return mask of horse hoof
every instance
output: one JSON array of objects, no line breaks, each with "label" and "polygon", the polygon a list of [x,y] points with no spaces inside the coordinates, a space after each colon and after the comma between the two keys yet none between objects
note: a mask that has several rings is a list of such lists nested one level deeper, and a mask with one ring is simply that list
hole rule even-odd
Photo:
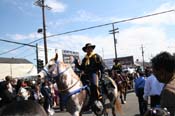
[{"label": "horse hoof", "polygon": [[124,104],[126,104],[126,101],[124,101]]}]

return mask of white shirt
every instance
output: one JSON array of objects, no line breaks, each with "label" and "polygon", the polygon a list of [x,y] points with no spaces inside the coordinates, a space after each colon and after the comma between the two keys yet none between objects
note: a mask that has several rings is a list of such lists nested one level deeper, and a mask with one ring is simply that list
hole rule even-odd
[{"label": "white shirt", "polygon": [[20,87],[19,91],[17,92],[25,99],[23,100],[28,100],[28,99],[30,96],[29,91],[23,87]]},{"label": "white shirt", "polygon": [[148,98],[148,96],[156,95],[160,95],[162,90],[164,86],[164,84],[159,82],[153,74],[151,74],[146,80],[144,88],[144,93],[143,97],[146,101]]}]

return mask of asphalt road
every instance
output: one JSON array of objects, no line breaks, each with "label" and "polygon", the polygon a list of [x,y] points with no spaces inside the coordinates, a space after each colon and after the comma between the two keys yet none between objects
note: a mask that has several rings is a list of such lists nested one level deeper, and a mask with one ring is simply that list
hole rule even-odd
[{"label": "asphalt road", "polygon": [[[127,94],[127,102],[126,104],[122,104],[123,114],[124,112],[123,116],[139,116],[139,110],[137,98],[134,92],[131,92]],[[66,112],[67,111],[62,112],[58,109],[55,109],[56,114],[55,112],[54,116],[70,116],[70,114]],[[91,112],[87,113],[82,116],[96,116]],[[111,112],[109,115],[110,116],[112,116]],[[119,116],[119,114],[116,115]]]}]

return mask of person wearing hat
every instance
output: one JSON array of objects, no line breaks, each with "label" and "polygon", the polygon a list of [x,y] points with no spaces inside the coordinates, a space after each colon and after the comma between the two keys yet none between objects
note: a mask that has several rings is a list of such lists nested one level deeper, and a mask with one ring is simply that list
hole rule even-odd
[{"label": "person wearing hat", "polygon": [[113,60],[114,64],[112,68],[112,70],[114,70],[119,74],[121,74],[122,70],[122,66],[118,59],[117,58]]},{"label": "person wearing hat", "polygon": [[84,72],[84,73],[81,79],[82,79],[83,84],[85,82],[83,81],[89,80],[91,83],[91,90],[92,90],[91,92],[93,97],[91,98],[94,98],[93,101],[97,100],[101,100],[102,97],[100,93],[99,86],[99,78],[100,78],[99,74],[101,73],[102,78],[104,75],[105,65],[102,59],[102,57],[93,51],[95,47],[95,45],[90,44],[92,43],[87,43],[82,49],[83,51],[87,53],[83,59],[81,65],[77,62],[75,63],[80,70]]}]

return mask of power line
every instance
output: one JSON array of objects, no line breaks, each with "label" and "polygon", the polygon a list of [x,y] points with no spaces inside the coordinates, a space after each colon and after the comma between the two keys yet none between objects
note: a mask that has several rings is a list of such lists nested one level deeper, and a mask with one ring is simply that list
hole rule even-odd
[{"label": "power line", "polygon": [[[103,24],[89,27],[75,30],[71,31],[69,31],[61,33],[51,35],[46,37],[47,38],[49,38],[62,35],[68,34],[76,32],[83,31],[95,28],[97,28],[113,24],[122,23],[138,19],[150,17],[162,14],[165,14],[170,12],[174,12],[175,10],[173,9],[171,10],[169,10],[165,11],[152,14],[142,16],[133,18],[126,19],[110,23]],[[1,55],[11,52],[20,48],[24,47],[24,45],[19,47],[18,47],[11,50],[6,51],[1,53],[0,54]],[[42,39],[44,38],[40,38],[40,39],[33,41],[27,44],[30,44],[41,40]]]},{"label": "power line", "polygon": [[[10,52],[14,51],[21,48],[25,46],[24,43],[23,45],[10,50],[0,53],[0,55],[6,54]],[[35,40],[25,45],[29,45],[36,42],[41,40],[42,38]],[[2,38],[1,40],[3,40]],[[11,41],[11,43],[12,43],[12,42]],[[14,41],[14,43],[15,43],[15,42]]]},{"label": "power line", "polygon": [[[31,50],[35,50],[33,49],[32,49],[28,47],[29,48],[27,48],[22,51],[17,53],[17,55],[16,53],[14,57],[22,56],[20,55],[23,54],[23,55],[27,52],[25,51]],[[36,45],[35,48],[36,50]],[[36,55],[36,52],[35,53]]]},{"label": "power line", "polygon": [[0,39],[0,41],[11,43],[13,43],[23,45],[33,47],[34,47],[36,46],[24,43],[12,41],[7,40],[3,39]]},{"label": "power line", "polygon": [[126,19],[114,22],[110,23],[103,24],[95,26],[84,28],[71,31],[61,33],[48,36],[47,37],[47,38],[51,37],[58,36],[71,33],[82,31],[91,29],[105,26],[119,23],[122,23],[134,20],[143,18],[150,17],[158,15],[167,13],[175,11],[174,9],[172,10],[170,10],[161,12],[148,15],[138,17]]}]

